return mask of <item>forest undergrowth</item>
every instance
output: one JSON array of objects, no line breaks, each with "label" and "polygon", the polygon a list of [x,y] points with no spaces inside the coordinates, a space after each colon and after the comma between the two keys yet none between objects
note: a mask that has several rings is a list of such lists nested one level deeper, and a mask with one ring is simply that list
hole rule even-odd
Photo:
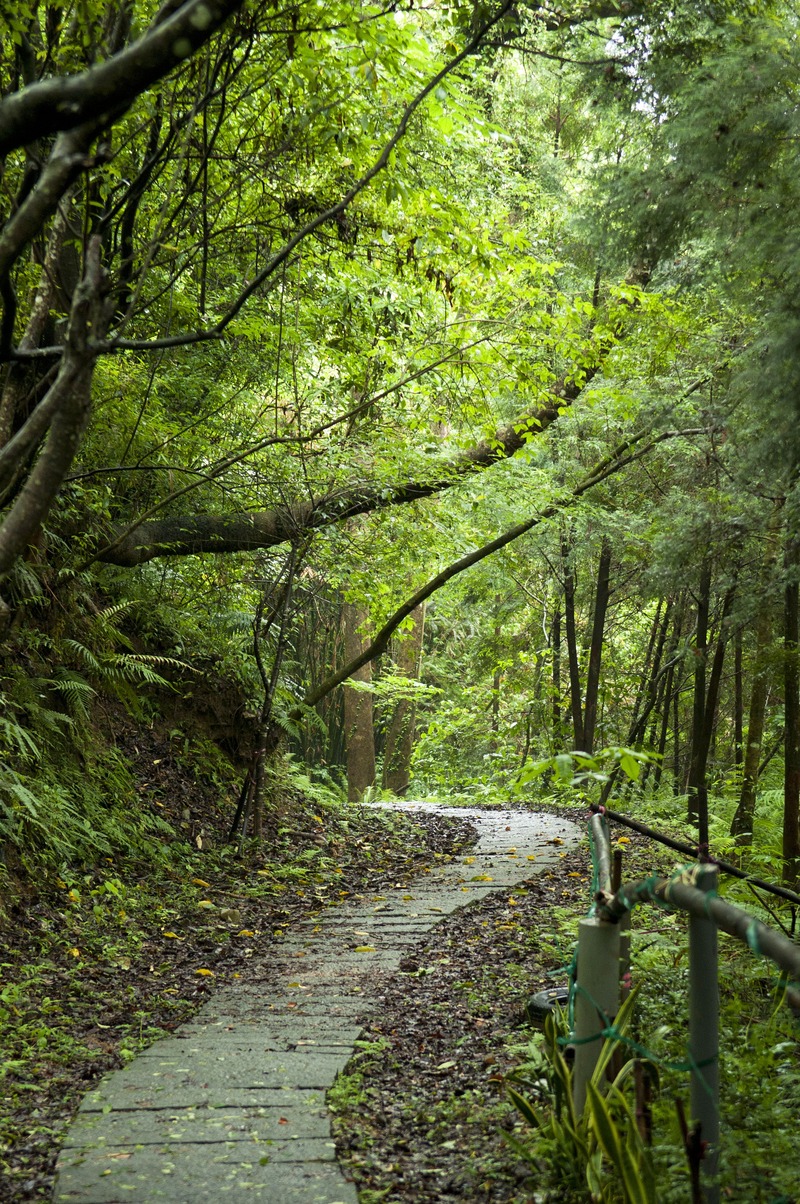
[{"label": "forest undergrowth", "polygon": [[[592,872],[587,851],[564,854],[560,864],[512,891],[501,891],[447,919],[408,956],[381,996],[380,1009],[364,1033],[361,1047],[331,1092],[339,1154],[357,1181],[361,1204],[500,1204],[632,1200],[605,1159],[601,1193],[589,1191],[584,1167],[575,1161],[564,1174],[564,1158],[550,1136],[534,1132],[510,1101],[509,1085],[531,1100],[544,1118],[557,1104],[544,1055],[542,1029],[527,1018],[526,1003],[536,991],[567,986],[578,922],[590,907]],[[783,1000],[784,985],[770,966],[723,936],[721,944],[722,1199],[751,1204],[796,1204],[797,1164],[792,1118],[800,1101],[797,1024]],[[688,1164],[683,1150],[676,1101],[682,1099],[689,1114],[689,1075],[676,1067],[686,1062],[688,956],[684,916],[641,907],[634,915],[632,982],[641,986],[632,1033],[659,1083],[651,1103],[656,1202],[679,1204],[692,1198]],[[674,854],[618,827],[612,834],[616,847],[624,851],[624,880],[675,870]]]},{"label": "forest undergrowth", "polygon": [[138,809],[158,819],[162,837],[151,840],[149,860],[138,851],[31,877],[20,866],[4,868],[0,936],[0,1199],[10,1202],[49,1199],[60,1140],[85,1093],[102,1074],[129,1061],[135,1054],[188,1019],[220,984],[247,978],[249,965],[264,958],[280,934],[302,917],[388,883],[402,882],[472,840],[473,830],[467,822],[369,811],[347,805],[336,792],[297,773],[284,775],[273,796],[263,842],[225,843],[234,806],[221,788],[225,762],[207,742],[195,742],[163,724],[142,725],[115,713],[117,748],[126,754],[134,776]]}]

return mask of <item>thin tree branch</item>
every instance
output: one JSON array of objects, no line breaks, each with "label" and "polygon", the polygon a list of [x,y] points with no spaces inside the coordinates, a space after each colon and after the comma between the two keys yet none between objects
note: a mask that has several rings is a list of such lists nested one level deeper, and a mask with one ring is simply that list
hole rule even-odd
[{"label": "thin tree branch", "polygon": [[412,119],[422,104],[443,80],[479,49],[488,32],[504,19],[514,6],[513,0],[505,0],[497,12],[485,22],[465,47],[439,70],[405,107],[395,130],[371,168],[332,206],[318,214],[297,231],[267,262],[231,305],[221,319],[211,328],[152,340],[117,338],[110,340],[97,350],[105,351],[128,350],[153,350],[178,347],[200,342],[222,338],[225,331],[247,302],[292,254],[299,244],[320,227],[343,213],[351,203],[389,163],[392,153],[405,135]]},{"label": "thin tree branch", "polygon": [[[651,432],[641,431],[619,445],[593,468],[568,494],[551,504],[534,517],[510,528],[490,542],[458,559],[431,579],[402,604],[390,617],[367,647],[359,655],[307,693],[302,701],[301,707],[313,706],[368,662],[373,660],[385,650],[393,633],[404,619],[418,606],[454,577],[498,551],[573,504],[588,491],[629,464],[645,456],[661,442],[677,437],[703,433],[703,428],[691,428],[684,430],[667,431],[655,436],[643,447],[636,446]],[[302,710],[298,708],[292,716],[298,718]]]},{"label": "thin tree branch", "polygon": [[319,424],[305,435],[268,436],[245,449],[222,459],[217,465],[210,466],[203,480],[194,481],[173,492],[156,503],[127,526],[109,543],[96,552],[81,568],[85,568],[96,561],[113,562],[113,554],[133,533],[145,526],[154,515],[207,481],[213,481],[231,468],[259,452],[276,445],[296,446],[312,442],[335,427],[355,418],[381,400],[467,351],[488,340],[492,337],[488,335],[456,348],[435,360],[404,376],[398,381],[363,400],[348,411],[327,422]]}]

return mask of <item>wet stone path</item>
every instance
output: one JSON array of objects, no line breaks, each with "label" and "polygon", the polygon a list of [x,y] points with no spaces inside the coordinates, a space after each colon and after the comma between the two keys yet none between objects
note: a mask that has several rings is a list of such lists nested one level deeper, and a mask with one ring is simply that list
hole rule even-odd
[{"label": "wet stone path", "polygon": [[[380,983],[397,968],[400,961],[444,916],[496,889],[513,887],[554,862],[581,838],[581,828],[569,821],[540,813],[454,808],[425,804],[423,809],[468,819],[480,832],[473,851],[418,877],[411,885],[325,911],[288,934],[268,962],[252,966],[246,982],[221,988],[191,1021],[138,1056],[129,1066],[106,1077],[84,1100],[60,1156],[54,1198],[56,1204],[151,1204],[209,1204],[225,1200],[269,1204],[357,1204],[357,1192],[337,1165],[325,1094],[350,1058],[364,1020],[374,1012]],[[404,810],[422,809],[424,804],[401,803]]]}]

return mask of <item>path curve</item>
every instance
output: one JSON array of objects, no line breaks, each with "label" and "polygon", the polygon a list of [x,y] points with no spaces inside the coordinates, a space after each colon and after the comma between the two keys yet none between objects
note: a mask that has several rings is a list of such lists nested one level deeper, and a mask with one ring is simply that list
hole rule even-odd
[{"label": "path curve", "polygon": [[480,833],[473,850],[367,902],[350,902],[329,909],[291,931],[268,961],[253,966],[246,982],[221,988],[192,1020],[139,1055],[129,1066],[108,1076],[85,1099],[63,1145],[54,1194],[55,1204],[154,1204],[215,1204],[227,1200],[240,1204],[357,1204],[357,1192],[338,1167],[324,1095],[350,1058],[364,1021],[373,1011],[382,980],[395,971],[401,958],[446,915],[491,891],[515,886],[553,863],[583,835],[578,824],[546,814],[404,802],[385,805],[408,811],[423,810],[470,820]]}]

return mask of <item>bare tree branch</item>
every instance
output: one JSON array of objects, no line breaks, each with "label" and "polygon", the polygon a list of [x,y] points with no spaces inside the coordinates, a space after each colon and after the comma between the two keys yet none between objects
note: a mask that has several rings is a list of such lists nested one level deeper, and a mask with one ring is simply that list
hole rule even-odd
[{"label": "bare tree branch", "polygon": [[157,18],[142,38],[102,63],[76,75],[47,79],[31,84],[0,102],[0,157],[53,133],[71,130],[112,110],[125,109],[140,95],[195,53],[243,5],[243,0],[187,0],[164,20]]}]

